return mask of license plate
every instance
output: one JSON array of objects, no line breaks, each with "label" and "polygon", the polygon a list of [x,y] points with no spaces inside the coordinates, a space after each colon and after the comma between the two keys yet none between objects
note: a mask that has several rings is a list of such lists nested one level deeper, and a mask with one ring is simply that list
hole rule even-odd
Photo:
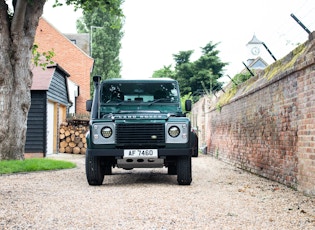
[{"label": "license plate", "polygon": [[124,150],[124,157],[127,158],[136,158],[140,157],[145,158],[158,158],[158,150],[156,149],[126,149],[128,150]]}]

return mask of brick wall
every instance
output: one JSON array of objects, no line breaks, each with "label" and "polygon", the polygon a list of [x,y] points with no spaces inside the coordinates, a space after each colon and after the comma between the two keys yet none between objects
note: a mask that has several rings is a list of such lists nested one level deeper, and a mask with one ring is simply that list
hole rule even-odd
[{"label": "brick wall", "polygon": [[76,83],[80,88],[80,94],[77,99],[76,103],[76,113],[82,114],[86,114],[85,106],[86,100],[90,99],[90,75],[93,65],[93,59],[86,54],[76,46],[68,39],[50,24],[43,18],[41,18],[38,25],[35,38],[35,43],[39,45],[39,51],[42,52],[47,51],[54,50],[55,55],[52,60],[56,62],[70,74],[70,80]]},{"label": "brick wall", "polygon": [[298,151],[299,155],[298,174],[298,188],[308,194],[311,194],[315,196],[315,74],[314,57],[315,55],[313,51],[312,55],[304,61],[306,62],[313,58],[313,66],[310,68],[304,69],[302,73],[298,79],[298,101],[300,113],[299,112],[298,129]]},{"label": "brick wall", "polygon": [[207,145],[208,153],[222,160],[236,165],[241,168],[270,179],[274,180],[310,195],[315,195],[315,55],[313,34],[308,41],[282,59],[269,66],[266,70],[239,87],[233,96],[229,100],[225,99],[233,90],[226,89],[219,98],[207,97],[199,101],[193,108],[192,121],[196,121],[203,141]]}]

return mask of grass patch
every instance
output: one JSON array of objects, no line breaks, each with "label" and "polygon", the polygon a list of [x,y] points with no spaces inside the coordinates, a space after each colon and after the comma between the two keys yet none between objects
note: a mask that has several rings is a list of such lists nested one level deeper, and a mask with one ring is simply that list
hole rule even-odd
[{"label": "grass patch", "polygon": [[31,158],[33,159],[17,160],[8,160],[0,161],[0,175],[3,174],[8,174],[26,172],[44,171],[51,170],[67,169],[76,167],[76,164],[71,162],[57,160],[44,158]]}]

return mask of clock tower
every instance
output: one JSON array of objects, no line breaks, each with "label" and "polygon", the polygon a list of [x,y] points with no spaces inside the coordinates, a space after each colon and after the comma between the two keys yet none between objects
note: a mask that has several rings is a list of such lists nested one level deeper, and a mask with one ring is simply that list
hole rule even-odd
[{"label": "clock tower", "polygon": [[257,39],[256,35],[254,34],[252,39],[246,44],[247,49],[248,47],[249,53],[249,58],[252,59],[256,59],[259,55],[260,57],[262,46],[263,46],[261,41]]},{"label": "clock tower", "polygon": [[265,56],[266,52],[264,48],[263,42],[258,39],[255,34],[254,34],[252,38],[246,45],[248,51],[247,54],[248,59],[247,60],[247,66],[252,69],[263,69],[268,65],[266,61],[263,60],[262,56]]}]

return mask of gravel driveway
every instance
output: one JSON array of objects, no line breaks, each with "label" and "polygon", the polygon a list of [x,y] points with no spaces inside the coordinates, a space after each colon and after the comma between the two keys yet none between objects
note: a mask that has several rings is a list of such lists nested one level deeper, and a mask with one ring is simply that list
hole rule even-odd
[{"label": "gravel driveway", "polygon": [[64,159],[76,162],[78,168],[66,170],[0,176],[0,229],[161,229],[287,229],[315,229],[315,198],[310,198],[277,183],[253,175],[219,161],[211,157],[202,155],[198,158],[193,158],[193,181],[191,186],[177,186],[176,176],[169,176],[166,169],[139,169],[128,171],[117,169],[113,170],[114,175],[106,176],[103,185],[98,187],[88,186],[85,176],[84,161],[84,156],[59,154],[52,157],[59,159]]}]

